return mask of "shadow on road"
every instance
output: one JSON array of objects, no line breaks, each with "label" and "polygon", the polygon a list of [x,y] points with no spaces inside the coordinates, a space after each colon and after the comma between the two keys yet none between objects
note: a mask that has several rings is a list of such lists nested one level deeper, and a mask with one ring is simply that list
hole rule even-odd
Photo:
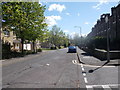
[{"label": "shadow on road", "polygon": [[87,72],[92,73],[97,70],[101,68],[109,63],[109,61],[106,62],[102,65],[101,66],[94,69],[89,70],[89,71]]}]

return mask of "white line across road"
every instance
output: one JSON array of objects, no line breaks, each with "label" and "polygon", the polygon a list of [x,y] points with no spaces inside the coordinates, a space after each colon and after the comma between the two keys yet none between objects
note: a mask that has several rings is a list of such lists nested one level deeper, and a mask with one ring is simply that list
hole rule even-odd
[{"label": "white line across road", "polygon": [[104,88],[104,90],[113,90],[109,87],[112,86],[110,87],[114,86],[114,88],[118,88],[119,84],[110,84],[106,85],[86,85],[86,87],[88,90],[91,89],[99,87]]},{"label": "white line across road", "polygon": [[[83,69],[83,66],[88,67],[101,67],[100,65],[96,65],[84,64],[78,63],[77,60],[72,60],[73,64],[80,65]],[[109,67],[107,68],[112,67],[116,67],[114,66],[102,66],[103,67],[107,67],[105,68]]]},{"label": "white line across road", "polygon": [[110,85],[102,85],[102,87],[106,90],[113,90],[108,86]]}]

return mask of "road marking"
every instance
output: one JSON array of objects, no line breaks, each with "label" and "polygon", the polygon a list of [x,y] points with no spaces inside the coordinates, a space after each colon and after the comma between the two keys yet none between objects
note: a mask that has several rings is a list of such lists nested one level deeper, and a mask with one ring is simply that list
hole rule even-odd
[{"label": "road marking", "polygon": [[[91,67],[100,67],[103,65],[99,66],[101,65],[89,65],[85,64],[82,66]],[[114,67],[116,66],[102,66],[104,67]]]},{"label": "road marking", "polygon": [[102,87],[106,90],[113,90],[108,86],[110,85],[102,85]]},{"label": "road marking", "polygon": [[93,88],[93,86],[91,85],[86,85],[86,88]]},{"label": "road marking", "polygon": [[46,64],[48,66],[51,64]]},{"label": "road marking", "polygon": [[80,64],[82,68],[83,68],[83,64]]},{"label": "road marking", "polygon": [[120,86],[120,84],[109,84],[105,85],[85,85],[89,87],[90,86],[94,87],[98,87],[103,86],[101,87],[113,86]]},{"label": "road marking", "polygon": [[85,76],[84,79],[85,83],[88,83],[87,78]]},{"label": "road marking", "polygon": [[82,71],[85,71],[84,67],[83,69],[82,67]]},{"label": "road marking", "polygon": [[101,66],[103,65],[99,66],[101,65],[96,65],[84,64],[78,63],[77,60],[72,60],[73,64],[80,65],[83,69],[83,66],[90,67],[102,67],[100,66],[108,68],[107,67],[109,68],[110,67],[117,67],[115,66]]},{"label": "road marking", "polygon": [[[99,66],[101,65],[96,65],[84,64],[77,63],[79,66],[80,64],[82,68],[83,66],[90,67],[100,67],[103,65]],[[114,67],[116,66],[102,66],[104,67]]]},{"label": "road marking", "polygon": [[83,76],[86,76],[85,72],[84,74],[83,72]]},{"label": "road marking", "polygon": [[77,60],[72,60],[73,65],[74,64],[77,64],[78,63]]}]

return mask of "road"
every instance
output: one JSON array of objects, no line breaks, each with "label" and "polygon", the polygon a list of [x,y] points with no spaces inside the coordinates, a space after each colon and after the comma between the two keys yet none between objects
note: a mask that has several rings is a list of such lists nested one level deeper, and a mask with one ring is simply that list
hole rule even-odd
[{"label": "road", "polygon": [[[99,67],[98,65],[90,65],[79,63],[77,55],[77,53],[67,53],[67,49],[65,48],[66,49],[54,50],[50,51],[41,53],[34,55],[30,55],[23,58],[18,58],[10,60],[4,61],[3,60],[2,67],[2,83],[3,88],[85,88],[89,89],[94,88],[109,88],[109,90],[112,90],[112,88],[116,88],[119,86],[118,81],[118,66],[105,66],[91,73],[89,73],[89,70]],[[83,58],[85,57],[81,55],[80,58],[81,59],[84,61],[84,59],[90,59],[88,58]],[[77,52],[80,53],[82,52],[78,48]],[[118,89],[113,89],[116,90]]]}]

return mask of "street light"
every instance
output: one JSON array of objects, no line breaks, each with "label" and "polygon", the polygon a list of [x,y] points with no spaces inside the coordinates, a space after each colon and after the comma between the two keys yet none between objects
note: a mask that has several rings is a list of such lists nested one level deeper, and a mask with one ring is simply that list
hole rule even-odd
[{"label": "street light", "polygon": [[81,32],[81,27],[79,26],[74,26],[75,28],[79,28],[80,30],[80,37],[82,37]]},{"label": "street light", "polygon": [[82,33],[81,35],[82,31],[80,26],[74,26],[75,28],[79,28],[80,30],[80,38],[81,38],[80,42],[82,45]]},{"label": "street light", "polygon": [[105,21],[107,25],[107,62],[110,62],[110,55],[109,50],[110,52],[109,47],[109,31],[108,26],[109,28],[108,23],[108,16],[106,16],[105,19]]}]

